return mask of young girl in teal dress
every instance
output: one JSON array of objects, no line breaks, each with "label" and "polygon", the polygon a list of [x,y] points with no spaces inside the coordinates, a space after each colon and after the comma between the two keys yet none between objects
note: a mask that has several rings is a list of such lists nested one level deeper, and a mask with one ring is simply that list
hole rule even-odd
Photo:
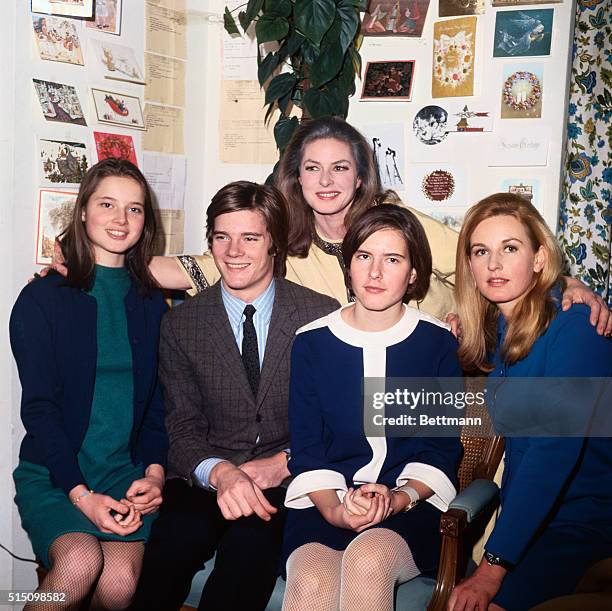
[{"label": "young girl in teal dress", "polygon": [[[157,382],[157,350],[159,327],[165,304],[148,270],[155,228],[151,194],[145,178],[135,166],[123,160],[107,159],[92,167],[81,184],[71,223],[60,240],[69,271],[67,278],[53,273],[24,287],[12,311],[10,326],[11,343],[22,386],[21,416],[26,430],[14,476],[18,510],[38,560],[49,570],[39,589],[39,601],[25,607],[30,610],[78,608],[80,602],[90,599],[92,608],[127,609],[138,579],[143,550],[154,514],[161,502],[167,446],[161,391]],[[52,592],[61,593],[59,599],[43,595]]]}]

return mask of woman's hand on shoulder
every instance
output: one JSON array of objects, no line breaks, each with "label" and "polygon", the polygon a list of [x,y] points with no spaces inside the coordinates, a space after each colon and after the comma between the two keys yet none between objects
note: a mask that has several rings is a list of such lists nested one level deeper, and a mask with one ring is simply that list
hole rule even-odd
[{"label": "woman's hand on shoulder", "polygon": [[608,337],[612,334],[612,316],[606,304],[600,296],[589,289],[588,287],[578,280],[566,277],[566,288],[563,293],[562,302],[562,307],[563,311],[567,310],[574,304],[586,304],[591,310],[590,321],[593,326],[596,326],[596,330],[599,335],[604,335]]},{"label": "woman's hand on shoulder", "polygon": [[162,502],[162,493],[165,479],[164,470],[160,465],[150,465],[146,470],[143,478],[134,481],[130,486],[126,492],[126,498],[121,501],[132,506],[144,516],[157,510]]},{"label": "woman's hand on shoulder", "polygon": [[136,532],[142,525],[141,513],[134,508],[107,495],[94,493],[80,497],[78,502],[74,505],[102,532],[107,533],[113,533],[121,536],[125,536]]}]

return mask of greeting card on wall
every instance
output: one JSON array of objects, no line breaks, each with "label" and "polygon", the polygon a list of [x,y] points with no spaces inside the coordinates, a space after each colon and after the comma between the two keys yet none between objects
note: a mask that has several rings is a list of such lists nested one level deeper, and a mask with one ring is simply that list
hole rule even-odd
[{"label": "greeting card on wall", "polygon": [[547,166],[550,139],[549,130],[542,128],[537,130],[515,129],[496,130],[486,158],[489,160],[488,166]]},{"label": "greeting card on wall", "polygon": [[40,58],[47,61],[63,62],[78,65],[84,65],[83,56],[80,42],[74,22],[68,19],[50,16],[32,15],[33,28]]},{"label": "greeting card on wall", "polygon": [[145,84],[142,70],[136,59],[134,49],[121,45],[113,44],[98,40],[91,40],[92,49],[98,62],[98,66],[102,69],[105,78],[139,84]]},{"label": "greeting card on wall", "polygon": [[476,17],[466,17],[457,19],[434,23],[434,40],[432,78],[432,97],[436,98],[445,97],[472,96],[474,87],[474,59],[476,36]]},{"label": "greeting card on wall", "polygon": [[92,92],[98,121],[104,123],[108,123],[136,129],[145,129],[145,124],[140,101],[138,97],[92,88]]},{"label": "greeting card on wall", "polygon": [[47,121],[60,122],[86,126],[84,115],[75,87],[58,83],[36,79],[33,79],[36,91],[43,114]]},{"label": "greeting card on wall", "polygon": [[413,121],[413,132],[420,142],[427,145],[435,145],[445,140],[448,134],[448,113],[444,108],[434,105],[428,105],[419,110]]},{"label": "greeting card on wall", "polygon": [[483,104],[472,103],[466,104],[462,102],[454,101],[444,103],[449,115],[447,130],[450,132],[467,133],[473,133],[490,132],[493,128],[493,121],[492,112],[486,109]]},{"label": "greeting card on wall", "polygon": [[373,0],[369,4],[368,12],[365,13],[362,23],[361,31],[364,36],[407,36],[420,37],[425,23],[430,0]]},{"label": "greeting card on wall", "polygon": [[92,19],[94,10],[94,0],[31,0],[31,8],[32,12],[42,13],[54,15],[61,15],[79,18]]},{"label": "greeting card on wall", "polygon": [[121,31],[122,0],[96,0],[95,5],[95,21],[87,21],[87,27],[110,34],[120,35]]},{"label": "greeting card on wall", "polygon": [[464,167],[448,164],[415,164],[408,167],[407,186],[408,194],[407,201],[420,208],[426,207],[431,208],[432,206],[442,211],[449,205],[459,205],[464,206],[467,200],[468,193],[466,173]]},{"label": "greeting card on wall", "polygon": [[504,81],[502,89],[501,114],[501,119],[528,118],[540,118],[542,113],[543,79],[543,66],[539,64],[524,65],[520,64],[505,64],[503,74]]},{"label": "greeting card on wall", "polygon": [[371,146],[373,152],[375,164],[383,189],[391,189],[402,192],[405,188],[405,157],[404,128],[402,123],[383,123],[363,126],[363,132]]},{"label": "greeting card on wall", "polygon": [[41,184],[54,185],[63,183],[70,184],[79,184],[90,166],[86,144],[79,142],[72,142],[41,139],[39,143],[39,176]]},{"label": "greeting card on wall", "polygon": [[56,237],[61,234],[71,221],[74,207],[76,201],[77,191],[60,191],[41,189],[39,193],[36,263],[42,265],[49,265],[52,261],[53,253]]},{"label": "greeting card on wall", "polygon": [[457,232],[460,231],[467,209],[464,207],[448,207],[444,206],[443,210],[435,209],[422,209],[423,212]]},{"label": "greeting card on wall", "polygon": [[485,10],[484,0],[439,0],[439,17],[446,17],[466,15],[484,14]]},{"label": "greeting card on wall", "polygon": [[362,100],[407,101],[411,99],[415,60],[406,61],[382,61],[368,62],[366,67],[361,98]]},{"label": "greeting card on wall", "polygon": [[98,162],[108,158],[115,158],[127,160],[138,166],[135,148],[132,136],[126,135],[115,134],[93,131]]},{"label": "greeting card on wall", "polygon": [[493,53],[494,57],[510,57],[541,56],[550,55],[552,35],[554,9],[538,9],[536,10],[501,11],[496,13],[494,45]]},{"label": "greeting card on wall", "polygon": [[511,193],[522,196],[535,206],[540,212],[543,212],[541,188],[539,179],[531,178],[509,178],[504,180],[501,185],[500,191]]},{"label": "greeting card on wall", "polygon": [[495,7],[504,7],[524,5],[532,5],[545,4],[562,3],[564,0],[492,0],[491,4]]}]

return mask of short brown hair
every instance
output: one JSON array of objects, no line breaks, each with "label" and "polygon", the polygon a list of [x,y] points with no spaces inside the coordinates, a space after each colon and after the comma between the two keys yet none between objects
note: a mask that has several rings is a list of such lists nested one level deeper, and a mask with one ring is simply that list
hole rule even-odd
[{"label": "short brown hair", "polygon": [[213,197],[207,210],[206,233],[209,248],[211,248],[213,232],[216,218],[223,214],[245,210],[259,211],[264,219],[267,230],[271,238],[272,248],[269,254],[275,257],[274,262],[274,277],[284,277],[286,270],[286,259],[288,247],[288,226],[287,207],[285,199],[278,189],[270,185],[261,185],[248,181],[235,181],[221,188]]},{"label": "short brown hair", "polygon": [[429,290],[430,278],[432,271],[432,259],[430,247],[423,227],[414,214],[405,208],[394,204],[380,204],[363,212],[352,224],[349,228],[342,244],[342,253],[345,266],[345,282],[350,290],[350,264],[355,253],[364,242],[375,232],[385,229],[393,229],[399,231],[405,240],[412,267],[416,273],[416,279],[414,283],[408,285],[404,300],[406,302],[413,300],[421,301]]},{"label": "short brown hair", "polygon": [[71,222],[59,237],[60,244],[67,269],[67,282],[69,286],[89,290],[94,283],[95,258],[92,246],[86,231],[83,214],[89,200],[103,179],[109,177],[131,178],[142,187],[144,196],[144,226],[139,241],[125,254],[125,266],[141,292],[145,294],[158,285],[151,275],[148,265],[151,259],[156,230],[156,223],[153,205],[152,193],[145,177],[135,165],[124,159],[109,158],[99,162],[90,168],[81,182]]}]

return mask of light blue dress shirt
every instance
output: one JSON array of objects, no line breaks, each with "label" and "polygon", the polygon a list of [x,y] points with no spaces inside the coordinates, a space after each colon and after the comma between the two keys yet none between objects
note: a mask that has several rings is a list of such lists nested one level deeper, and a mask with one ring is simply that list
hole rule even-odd
[{"label": "light blue dress shirt", "polygon": [[[273,278],[265,291],[255,299],[252,303],[256,310],[252,320],[257,334],[260,369],[263,362],[275,295],[275,282]],[[229,293],[225,287],[222,280],[221,285],[221,291],[223,303],[229,318],[229,323],[236,341],[240,354],[242,350],[243,324],[245,319],[244,310],[248,303]],[[214,457],[209,457],[198,464],[194,471],[195,478],[200,486],[206,489],[213,490],[210,484],[210,474],[213,468],[225,459]]]}]

